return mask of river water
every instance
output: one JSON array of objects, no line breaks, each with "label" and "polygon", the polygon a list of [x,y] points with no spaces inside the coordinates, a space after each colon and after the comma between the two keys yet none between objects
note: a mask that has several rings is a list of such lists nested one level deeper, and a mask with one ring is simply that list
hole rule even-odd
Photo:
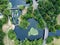
[{"label": "river water", "polygon": [[[38,21],[37,23],[37,21],[33,19],[31,19],[27,20],[31,23],[30,24],[26,30],[18,26],[16,26],[14,30],[16,34],[18,39],[23,40],[26,38],[30,40],[39,39],[39,38],[43,38],[43,33],[44,31],[37,28]],[[19,5],[23,5],[28,6],[28,4],[26,4],[25,0],[10,0],[10,1],[12,4],[12,8],[16,8],[18,4]],[[32,27],[38,30],[38,35],[34,36],[33,35],[29,36],[28,35],[29,30],[30,32],[31,27]],[[15,14],[14,15],[16,18]],[[21,15],[21,12],[20,13]],[[17,21],[16,20],[16,22],[17,22]]]},{"label": "river water", "polygon": [[[30,22],[30,26],[28,26],[28,29],[24,30],[25,29],[18,27],[20,26],[16,26],[14,30],[16,34],[18,39],[23,40],[26,38],[30,39],[31,40],[42,38],[43,38],[44,31],[39,29],[38,29],[36,25],[39,23],[33,19],[29,19],[28,21]],[[16,5],[23,5],[27,6],[26,2],[24,1],[26,0],[10,0],[11,4],[12,2],[12,7],[15,8],[18,6]],[[39,33],[38,35],[34,36],[28,36],[28,33],[31,27],[33,27],[37,29]],[[49,32],[49,36],[60,36],[60,30],[57,30],[56,33]],[[21,13],[22,12],[17,13],[20,15]],[[15,17],[16,17],[16,16],[15,15]],[[16,22],[17,22],[17,21],[16,20]]]}]

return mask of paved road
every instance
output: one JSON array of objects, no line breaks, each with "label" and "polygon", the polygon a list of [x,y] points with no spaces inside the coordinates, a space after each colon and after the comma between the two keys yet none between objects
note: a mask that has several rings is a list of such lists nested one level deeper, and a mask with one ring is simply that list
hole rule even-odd
[{"label": "paved road", "polygon": [[48,32],[49,32],[47,27],[45,27],[45,32],[44,36],[43,45],[46,45],[46,40],[48,36]]},{"label": "paved road", "polygon": [[[46,40],[48,36],[48,31],[49,33],[47,26],[46,28],[45,26],[45,32],[44,36],[43,45],[46,45]],[[36,9],[37,9],[38,5],[39,4],[35,1],[37,0],[33,0],[33,8]],[[45,25],[46,26],[46,23],[45,22],[42,16],[41,17]],[[39,11],[38,10],[38,12],[39,12]]]}]

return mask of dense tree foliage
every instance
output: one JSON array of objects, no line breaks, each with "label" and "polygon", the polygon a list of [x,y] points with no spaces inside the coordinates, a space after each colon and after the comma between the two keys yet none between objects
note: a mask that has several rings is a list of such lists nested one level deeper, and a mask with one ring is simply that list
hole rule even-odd
[{"label": "dense tree foliage", "polygon": [[12,40],[16,39],[16,35],[14,31],[15,30],[10,29],[12,30],[9,30],[8,35],[8,37]]},{"label": "dense tree foliage", "polygon": [[27,4],[32,2],[32,0],[26,0],[26,2]]},{"label": "dense tree foliage", "polygon": [[[39,24],[38,24],[38,27],[40,27],[41,28],[44,29],[45,26],[47,26],[48,27],[50,32],[56,32],[56,29],[60,28],[57,26],[57,22],[56,19],[58,15],[60,13],[60,3],[59,2],[60,0],[55,0],[55,1],[52,1],[52,0],[46,0],[44,1],[42,0],[40,1],[40,0],[38,2],[39,5],[38,5],[38,9],[37,9],[33,11],[33,8],[31,4],[28,8],[27,14],[25,14],[25,16],[22,16],[22,19],[25,19],[28,20],[29,18],[33,18],[38,21]],[[58,28],[57,27],[58,27]]]},{"label": "dense tree foliage", "polygon": [[26,29],[28,29],[26,28],[30,25],[28,21],[24,20],[22,22],[21,20],[19,27]]},{"label": "dense tree foliage", "polygon": [[0,45],[4,45],[3,41],[3,37],[4,39],[5,34],[0,27]]},{"label": "dense tree foliage", "polygon": [[7,21],[8,17],[5,15],[10,15],[10,13],[7,9],[9,1],[10,0],[0,0],[0,13],[2,13],[3,17],[4,18],[0,19],[0,45],[4,45],[3,40],[5,34],[2,30],[3,23],[4,25]]},{"label": "dense tree foliage", "polygon": [[8,6],[9,0],[0,0],[0,12],[3,12]]},{"label": "dense tree foliage", "polygon": [[30,41],[27,39],[26,39],[22,42],[21,40],[20,43],[22,45],[42,45],[43,42],[42,37],[41,39],[32,41]]},{"label": "dense tree foliage", "polygon": [[50,32],[52,32],[56,31],[55,25],[58,24],[56,22],[56,18],[60,12],[60,7],[59,9],[60,5],[60,2],[59,4],[60,0],[52,0],[54,1],[50,0],[42,1],[44,0],[37,2],[40,4],[38,6],[39,12],[43,18],[46,23],[46,24],[48,27]]},{"label": "dense tree foliage", "polygon": [[[44,29],[46,27],[48,27],[50,33],[51,32],[56,32],[56,30],[60,29],[60,25],[57,25],[57,20],[56,19],[57,17],[60,13],[60,0],[39,0],[38,3],[39,4],[37,9],[33,11],[32,3],[31,2],[28,8],[27,13],[23,16],[21,16],[21,19],[24,19],[21,21],[23,22],[23,20],[27,20],[30,18],[34,18],[37,22],[38,20],[38,27]],[[47,39],[47,43],[50,43],[53,39],[53,37],[48,37]],[[28,1],[29,0],[27,0],[27,1]]]},{"label": "dense tree foliage", "polygon": [[20,43],[20,41],[16,39],[14,41],[14,45],[19,45]]},{"label": "dense tree foliage", "polygon": [[47,44],[52,42],[53,41],[53,37],[48,37],[47,40]]},{"label": "dense tree foliage", "polygon": [[17,45],[38,45],[36,44],[41,45],[42,45],[43,41],[42,37],[41,39],[31,41],[26,38],[24,39],[26,40],[21,41],[23,40],[18,40],[14,31],[13,30],[9,30],[8,35],[8,37],[12,40],[14,40],[14,44]]},{"label": "dense tree foliage", "polygon": [[22,10],[26,7],[23,5],[18,5],[18,7],[21,11]]},{"label": "dense tree foliage", "polygon": [[3,13],[6,17],[11,16],[11,11],[9,9],[5,9],[3,12]]},{"label": "dense tree foliage", "polygon": [[7,17],[4,16],[1,20],[0,18],[0,44],[3,45],[4,45],[3,40],[3,39],[5,35],[5,34],[2,29],[3,23],[4,25],[7,21]]}]

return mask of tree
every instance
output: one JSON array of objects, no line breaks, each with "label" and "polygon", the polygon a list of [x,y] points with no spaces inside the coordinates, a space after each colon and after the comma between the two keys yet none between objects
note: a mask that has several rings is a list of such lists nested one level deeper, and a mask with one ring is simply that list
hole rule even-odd
[{"label": "tree", "polygon": [[0,25],[2,29],[3,24],[7,23],[7,19],[8,20],[6,16],[2,16],[4,17],[0,20]]},{"label": "tree", "polygon": [[7,6],[9,2],[9,0],[0,0],[0,12],[2,12],[9,6]]},{"label": "tree", "polygon": [[[56,25],[56,18],[58,15],[59,14],[60,8],[59,7],[60,7],[60,3],[59,3],[59,0],[54,0],[53,2],[52,0],[40,1],[38,3],[40,4],[38,6],[39,11],[42,17],[42,16],[44,21],[45,21],[46,25],[48,27],[50,32],[53,32],[56,31],[55,25]],[[54,31],[53,30],[51,30],[51,28],[54,29]],[[53,26],[51,27],[51,26]],[[48,16],[48,17],[47,17]],[[50,27],[50,28],[49,27]],[[53,27],[53,28],[52,27]]]},{"label": "tree", "polygon": [[41,39],[37,40],[37,45],[42,45],[43,41],[42,37]]},{"label": "tree", "polygon": [[27,27],[31,24],[26,20],[24,20],[20,22],[19,27],[26,29],[27,29]]},{"label": "tree", "polygon": [[14,43],[15,45],[19,45],[20,43],[20,41],[16,39],[15,38]]},{"label": "tree", "polygon": [[55,28],[59,30],[60,30],[60,25],[55,25]]},{"label": "tree", "polygon": [[26,0],[26,2],[27,4],[32,2],[32,0]]},{"label": "tree", "polygon": [[4,45],[3,41],[5,34],[2,30],[2,28],[0,28],[0,44],[3,45]]},{"label": "tree", "polygon": [[46,42],[47,44],[52,42],[53,41],[53,37],[48,37]]},{"label": "tree", "polygon": [[14,31],[11,29],[10,31],[9,29],[8,36],[11,40],[15,40],[16,39],[16,35]]},{"label": "tree", "polygon": [[26,7],[23,5],[18,5],[18,7],[21,11],[22,10]]},{"label": "tree", "polygon": [[[33,18],[38,21],[39,25],[40,28],[45,29],[47,27],[49,31],[48,32],[56,32],[56,29],[59,29],[57,28],[58,26],[54,26],[58,24],[56,23],[56,18],[60,12],[60,0],[40,0],[40,1],[38,1],[38,3],[39,4],[37,9],[33,11],[33,8],[32,5],[29,6],[28,10],[27,10],[27,14],[28,14],[27,16],[23,16],[23,18],[24,20],[27,20],[32,17]],[[48,43],[51,42],[51,40],[53,40],[52,37],[48,38],[49,40]],[[30,18],[28,15],[32,15]],[[23,20],[22,21],[23,22]],[[25,17],[25,18],[24,17]],[[50,39],[51,38],[51,39]]]},{"label": "tree", "polygon": [[11,11],[7,9],[6,8],[3,12],[4,15],[8,17],[9,16],[11,16]]}]

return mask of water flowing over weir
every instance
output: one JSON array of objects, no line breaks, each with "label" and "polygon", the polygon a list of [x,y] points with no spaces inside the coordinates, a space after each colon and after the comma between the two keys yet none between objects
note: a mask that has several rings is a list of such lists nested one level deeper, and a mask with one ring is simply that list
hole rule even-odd
[{"label": "water flowing over weir", "polygon": [[[13,11],[12,12],[12,18],[13,24],[18,25],[18,16],[19,18],[18,10],[15,10]],[[17,13],[15,12],[17,11]]]}]

